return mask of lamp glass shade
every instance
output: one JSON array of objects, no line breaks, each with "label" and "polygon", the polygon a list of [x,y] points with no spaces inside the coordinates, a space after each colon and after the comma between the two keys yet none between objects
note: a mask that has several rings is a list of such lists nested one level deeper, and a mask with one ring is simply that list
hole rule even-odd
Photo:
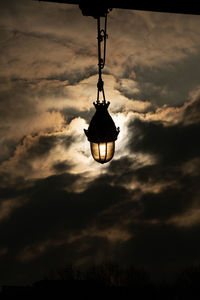
[{"label": "lamp glass shade", "polygon": [[115,148],[115,141],[111,141],[113,142],[106,142],[98,143],[90,142],[91,150],[92,155],[94,159],[98,162],[102,163],[102,164],[107,162],[111,160],[114,154]]}]

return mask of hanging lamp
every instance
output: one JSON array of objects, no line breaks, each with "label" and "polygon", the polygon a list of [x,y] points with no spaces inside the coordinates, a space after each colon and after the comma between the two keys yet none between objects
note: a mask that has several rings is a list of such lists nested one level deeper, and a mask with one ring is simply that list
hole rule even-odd
[{"label": "hanging lamp", "polygon": [[[117,129],[114,122],[108,111],[108,107],[110,103],[106,101],[104,89],[104,83],[102,79],[102,70],[105,66],[106,46],[107,32],[106,34],[107,26],[107,15],[109,11],[109,8],[105,8],[101,11],[101,15],[96,13],[92,15],[97,19],[97,29],[98,37],[97,35],[98,45],[98,72],[97,95],[97,101],[93,103],[95,107],[96,111],[90,122],[88,130],[83,129],[90,143],[91,152],[94,159],[98,162],[102,164],[109,162],[113,158],[115,149],[115,142],[119,133],[119,126]],[[105,17],[104,29],[101,29],[100,18]],[[103,59],[101,53],[101,45],[102,41],[104,43],[103,52]],[[100,102],[100,93],[102,93],[103,98]]]}]

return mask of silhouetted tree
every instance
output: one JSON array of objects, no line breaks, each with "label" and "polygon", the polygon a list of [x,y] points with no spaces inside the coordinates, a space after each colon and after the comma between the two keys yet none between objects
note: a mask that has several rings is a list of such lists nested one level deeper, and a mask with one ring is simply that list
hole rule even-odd
[{"label": "silhouetted tree", "polygon": [[70,281],[75,280],[82,280],[84,279],[83,272],[79,269],[75,267],[75,266],[71,264],[67,264],[65,267],[57,272],[58,274],[58,279],[62,280],[66,280]]},{"label": "silhouetted tree", "polygon": [[117,263],[109,261],[99,264],[95,264],[91,265],[86,268],[79,268],[75,267],[71,264],[67,265],[63,269],[58,271],[58,279],[70,281],[75,280],[80,280],[89,281],[93,282],[98,283],[102,286],[113,287],[121,287],[119,286],[133,287],[138,289],[147,288],[151,287],[151,282],[149,274],[144,270],[136,268],[132,266],[125,268],[120,267]]},{"label": "silhouetted tree", "polygon": [[179,274],[177,278],[176,283],[177,286],[181,286],[185,288],[200,288],[200,266],[198,265],[192,265],[194,266],[190,266],[182,270]]},{"label": "silhouetted tree", "polygon": [[131,266],[125,270],[124,275],[123,285],[125,286],[129,286],[133,287],[142,288],[147,287],[151,285],[151,282],[149,274],[144,270],[143,269],[139,269],[133,266]]},{"label": "silhouetted tree", "polygon": [[120,286],[120,278],[122,270],[120,269],[118,264],[110,262],[106,262],[102,264],[93,265],[88,268],[87,269],[85,273],[85,279],[89,280],[93,280],[99,282],[103,285],[108,286]]}]

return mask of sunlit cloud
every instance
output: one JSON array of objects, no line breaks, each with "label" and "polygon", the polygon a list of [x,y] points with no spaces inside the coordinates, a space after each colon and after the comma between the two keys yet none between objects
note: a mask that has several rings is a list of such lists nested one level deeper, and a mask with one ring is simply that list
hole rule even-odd
[{"label": "sunlit cloud", "polygon": [[200,222],[200,209],[198,208],[194,208],[189,210],[183,214],[173,217],[166,222],[169,224],[173,224],[178,227],[189,228],[193,226],[197,226]]},{"label": "sunlit cloud", "polygon": [[182,166],[182,170],[183,174],[191,176],[198,176],[200,168],[200,159],[199,157],[195,157],[197,158],[194,158],[190,160],[185,162]]},{"label": "sunlit cloud", "polygon": [[128,241],[132,236],[129,232],[124,229],[121,228],[116,226],[112,226],[114,227],[104,229],[100,229],[93,227],[87,230],[84,230],[81,234],[72,236],[71,235],[68,239],[68,243],[72,243],[78,240],[84,239],[86,237],[91,237],[89,238],[97,237],[104,238],[113,243],[118,243],[118,242],[122,243]]},{"label": "sunlit cloud", "polygon": [[31,261],[44,254],[46,254],[44,253],[50,249],[48,248],[54,248],[59,247],[65,244],[66,242],[67,241],[56,239],[58,240],[53,240],[49,239],[40,243],[39,244],[26,246],[18,255],[18,260],[22,262]]}]

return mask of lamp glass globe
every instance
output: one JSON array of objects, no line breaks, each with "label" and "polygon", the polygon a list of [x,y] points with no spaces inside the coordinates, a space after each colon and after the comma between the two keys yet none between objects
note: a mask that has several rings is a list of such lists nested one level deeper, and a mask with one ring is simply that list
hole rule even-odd
[{"label": "lamp glass globe", "polygon": [[90,144],[91,148],[91,152],[93,157],[97,162],[102,163],[102,164],[107,162],[111,160],[113,157],[115,149],[115,141],[110,141],[112,142],[107,142],[97,143],[91,142]]}]

